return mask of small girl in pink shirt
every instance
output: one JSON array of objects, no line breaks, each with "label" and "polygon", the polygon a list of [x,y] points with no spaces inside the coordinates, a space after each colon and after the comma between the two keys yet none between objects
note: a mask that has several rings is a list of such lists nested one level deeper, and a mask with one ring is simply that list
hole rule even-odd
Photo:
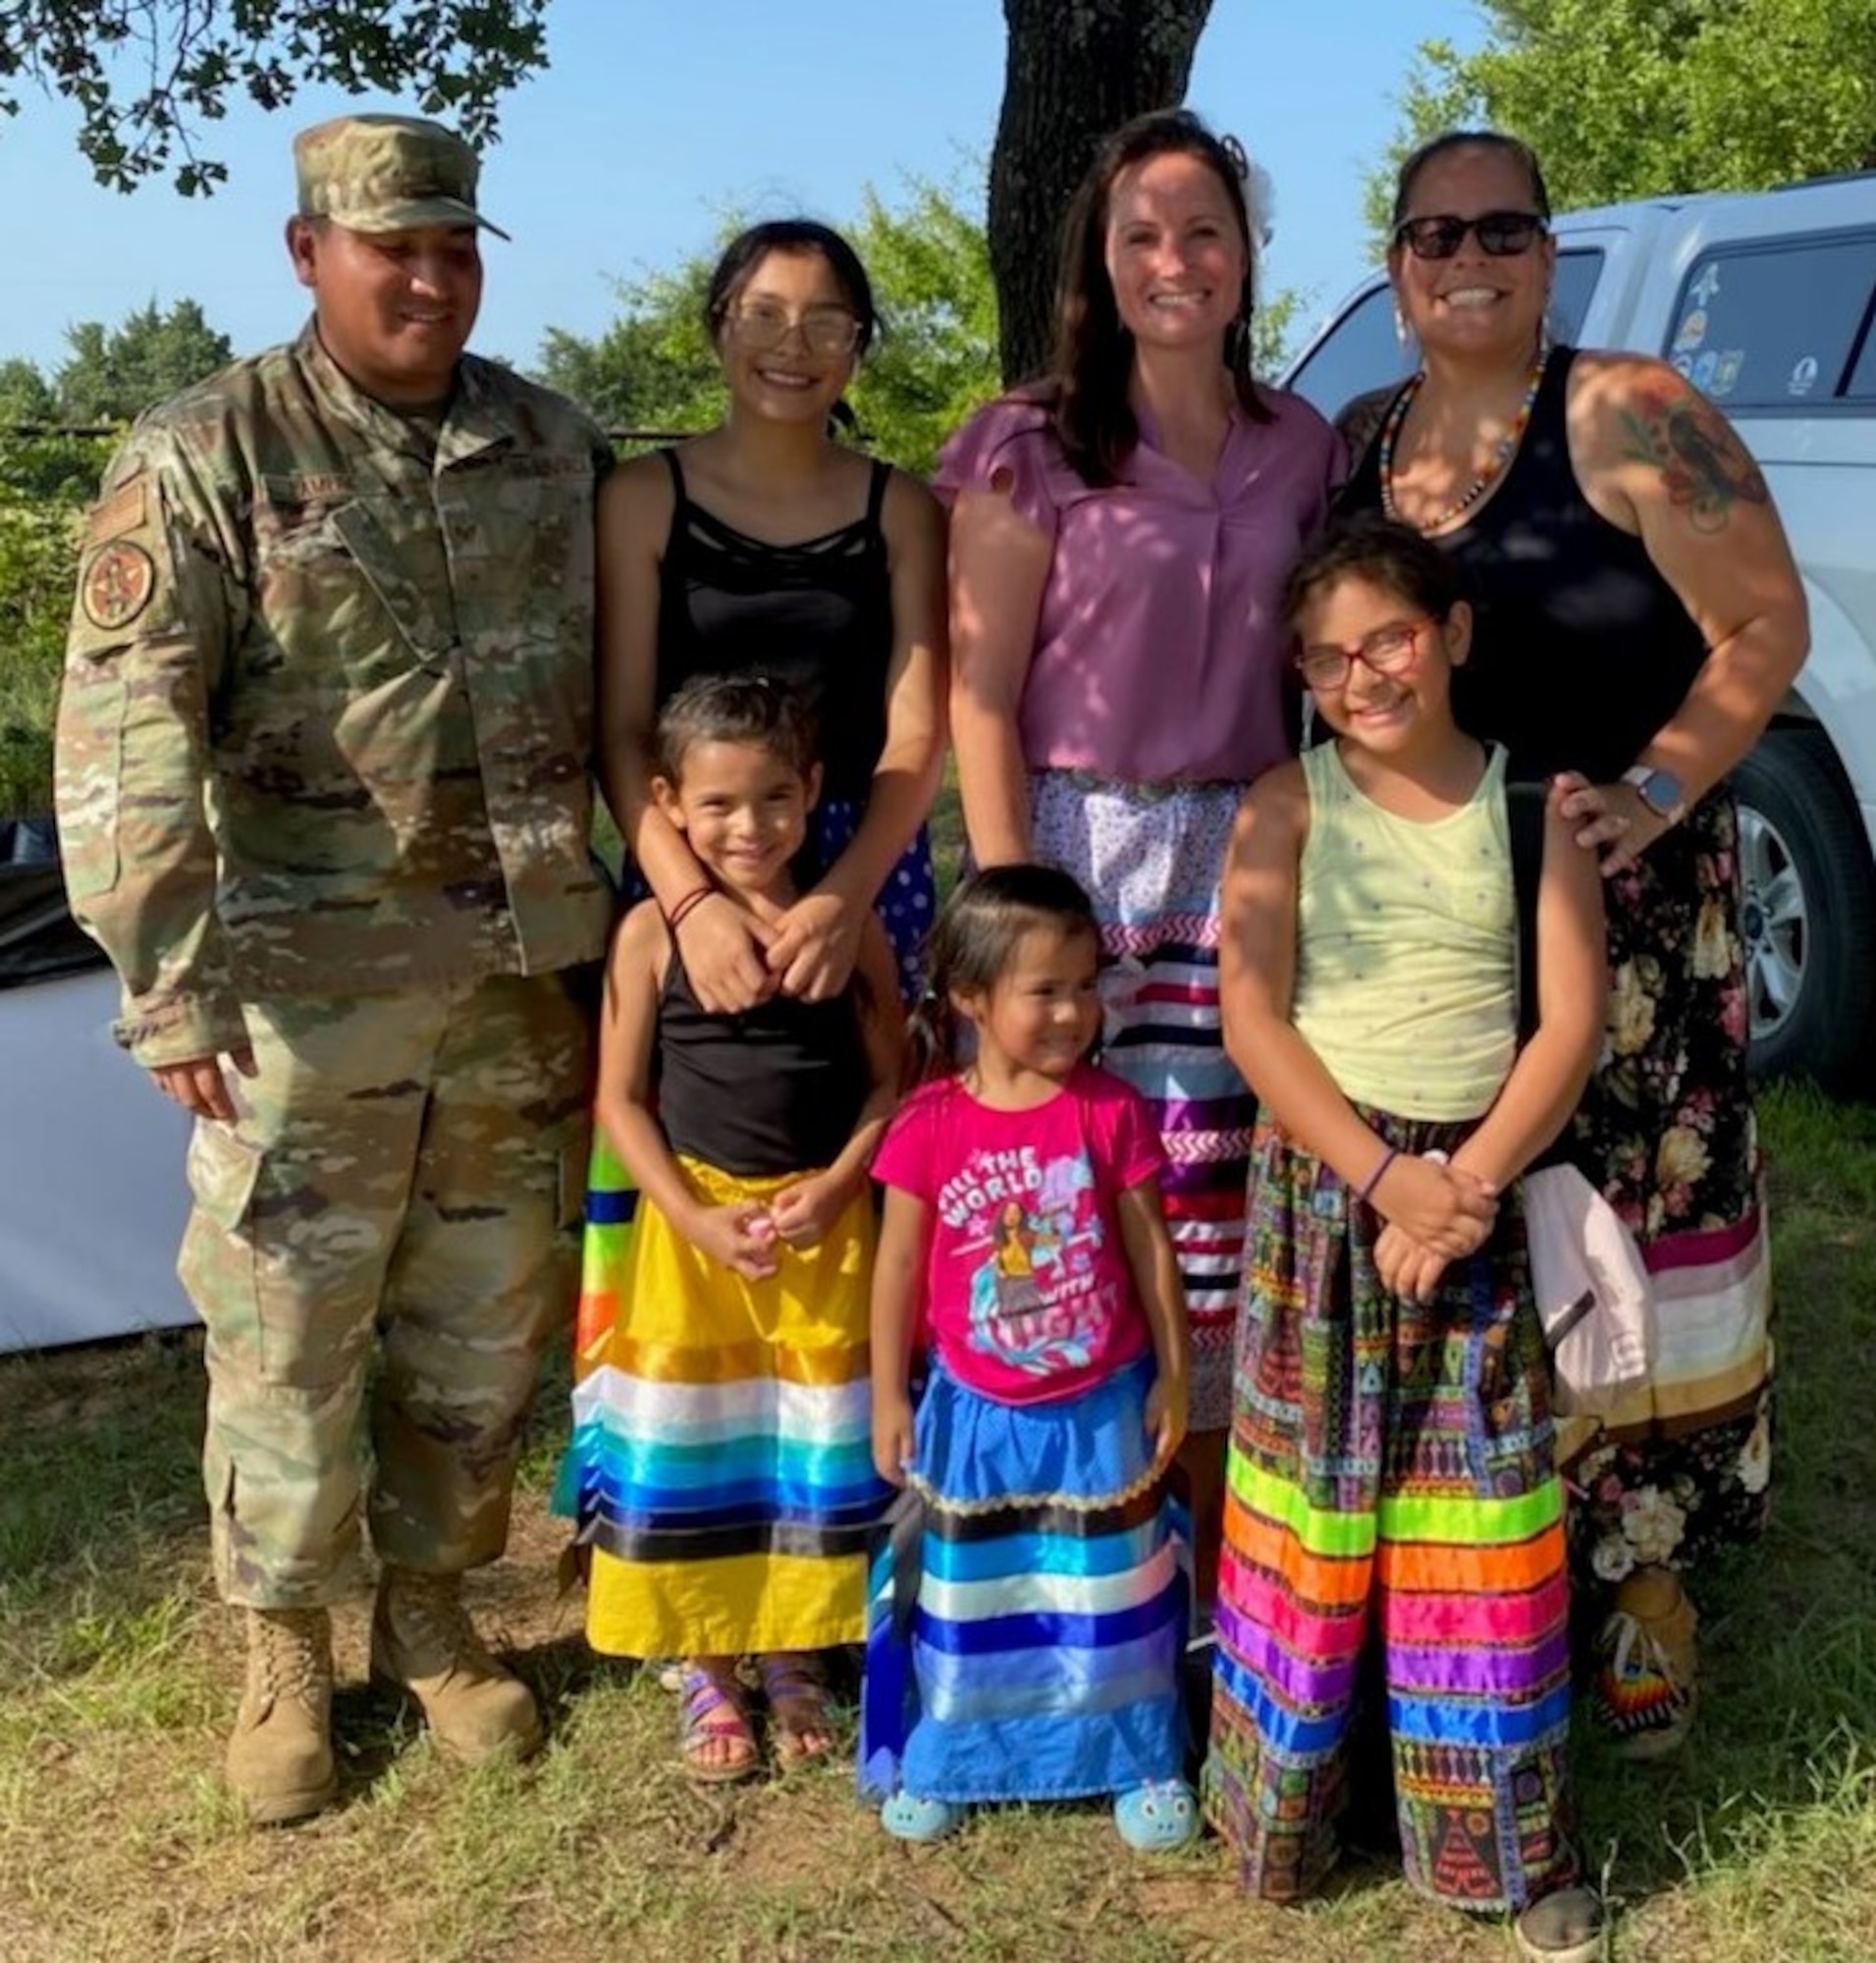
[{"label": "small girl in pink shirt", "polygon": [[[1184,1844],[1197,1830],[1178,1689],[1188,1593],[1162,1492],[1162,1476],[1185,1431],[1188,1356],[1184,1301],[1156,1184],[1165,1161],[1150,1109],[1137,1091],[1085,1060],[1099,1032],[1099,934],[1090,900],[1069,875],[1017,863],[980,872],[959,888],[933,935],[930,984],[913,1026],[928,1079],[906,1101],[878,1152],[873,1174],[887,1190],[871,1305],[875,1466],[902,1492],[889,1551],[876,1568],[861,1740],[862,1786],[883,1796],[882,1823],[895,1836],[927,1841],[952,1830],[969,1802],[1116,1795],[1115,1823],[1127,1844],[1152,1852]],[[932,1374],[915,1418],[907,1388],[910,1351],[921,1321],[932,1347]],[[958,1061],[958,1033],[972,1034],[969,1062]]]}]

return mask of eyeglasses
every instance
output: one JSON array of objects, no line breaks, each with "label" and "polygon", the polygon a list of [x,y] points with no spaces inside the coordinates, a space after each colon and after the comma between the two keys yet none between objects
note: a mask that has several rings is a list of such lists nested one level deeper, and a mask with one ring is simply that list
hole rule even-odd
[{"label": "eyeglasses", "polygon": [[793,318],[779,307],[758,303],[727,312],[723,323],[726,332],[741,345],[753,351],[766,351],[779,346],[791,332],[797,331],[809,354],[822,357],[834,357],[851,353],[859,342],[862,324],[852,315],[836,308],[820,309]]},{"label": "eyeglasses", "polygon": [[1496,210],[1470,219],[1454,215],[1430,215],[1403,220],[1394,230],[1395,245],[1405,244],[1417,258],[1424,260],[1448,260],[1458,252],[1469,233],[1474,236],[1481,250],[1489,256],[1506,257],[1523,255],[1546,230],[1545,220],[1534,213]]},{"label": "eyeglasses", "polygon": [[1416,620],[1388,625],[1374,631],[1354,647],[1316,645],[1304,647],[1296,658],[1296,665],[1308,687],[1318,693],[1333,693],[1347,686],[1357,661],[1378,675],[1392,675],[1406,671],[1416,660],[1420,631],[1434,624],[1431,618],[1423,616]]}]

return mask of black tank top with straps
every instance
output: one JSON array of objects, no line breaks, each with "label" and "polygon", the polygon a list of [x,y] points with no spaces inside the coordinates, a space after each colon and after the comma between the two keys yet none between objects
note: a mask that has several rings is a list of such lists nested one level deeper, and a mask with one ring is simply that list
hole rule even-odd
[{"label": "black tank top with straps", "polygon": [[[1453,677],[1454,715],[1472,733],[1506,745],[1512,777],[1528,781],[1573,768],[1603,783],[1617,778],[1678,707],[1706,656],[1701,634],[1635,536],[1609,522],[1584,498],[1570,459],[1565,411],[1575,349],[1559,346],[1550,354],[1527,430],[1502,482],[1465,524],[1436,538],[1461,568],[1477,622],[1470,661]],[[1380,509],[1378,443],[1371,443],[1340,496],[1341,510]]]},{"label": "black tank top with straps", "polygon": [[864,800],[884,742],[886,678],[892,648],[892,615],[886,549],[881,519],[891,467],[874,462],[865,515],[842,527],[797,544],[776,545],[750,537],[690,501],[677,455],[666,450],[675,503],[662,568],[657,659],[657,696],[661,704],[693,675],[762,670],[793,684],[806,697],[818,719],[828,797]]},{"label": "black tank top with straps", "polygon": [[673,948],[660,1001],[658,1023],[659,1121],[671,1149],[740,1177],[766,1177],[825,1167],[846,1146],[867,1094],[869,1075],[853,986],[830,1001],[809,1002],[778,992],[744,1013],[709,1013],[698,1004],[680,957]]}]

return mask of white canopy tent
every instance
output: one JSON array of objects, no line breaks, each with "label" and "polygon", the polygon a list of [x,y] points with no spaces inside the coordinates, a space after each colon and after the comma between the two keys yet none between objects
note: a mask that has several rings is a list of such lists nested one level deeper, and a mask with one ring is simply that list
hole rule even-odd
[{"label": "white canopy tent", "polygon": [[184,1167],[189,1122],[116,1046],[109,1030],[119,1004],[116,981],[80,940],[64,910],[55,868],[43,863],[0,865],[0,1352],[41,1348],[190,1323],[194,1314],[175,1275],[175,1261],[188,1202]]}]

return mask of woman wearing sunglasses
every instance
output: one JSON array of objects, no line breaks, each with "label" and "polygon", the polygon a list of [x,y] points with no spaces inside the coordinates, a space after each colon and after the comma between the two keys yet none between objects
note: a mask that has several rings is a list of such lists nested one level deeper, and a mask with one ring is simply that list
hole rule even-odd
[{"label": "woman wearing sunglasses", "polygon": [[1514,777],[1553,780],[1608,879],[1611,1013],[1602,1061],[1574,1126],[1575,1155],[1636,1235],[1657,1287],[1659,1345],[1654,1382],[1594,1436],[1564,1440],[1567,1468],[1581,1499],[1572,1518],[1579,1586],[1604,1595],[1594,1705],[1627,1753],[1651,1757],[1678,1744],[1692,1713],[1695,1618],[1679,1571],[1757,1530],[1765,1516],[1770,1357],[1765,1232],[1746,1050],[1735,807],[1723,779],[1768,722],[1808,647],[1805,600],[1779,521],[1754,461],[1725,418],[1667,362],[1552,345],[1544,323],[1555,257],[1542,174],[1527,146],[1494,133],[1452,133],[1423,145],[1401,167],[1388,267],[1404,328],[1418,341],[1421,367],[1395,395],[1352,405],[1342,420],[1359,456],[1344,507],[1380,509],[1433,538],[1459,561],[1477,611],[1472,661],[1454,679],[1461,723],[1508,749]]},{"label": "woman wearing sunglasses", "polygon": [[[805,219],[752,226],[724,248],[706,290],[703,325],[722,367],[728,401],[723,422],[695,439],[626,461],[601,490],[598,512],[600,780],[629,849],[635,883],[658,900],[692,994],[707,1014],[744,1012],[774,996],[826,1003],[846,990],[868,914],[879,911],[909,993],[933,912],[933,872],[923,824],[939,776],[945,669],[942,513],[918,481],[834,440],[830,421],[880,325],[862,261],[839,233]],[[817,722],[824,790],[809,822],[811,873],[778,922],[765,924],[719,885],[652,797],[652,738],[660,709],[692,677],[751,671],[771,673],[800,692]],[[625,1483],[610,1460],[634,1414],[671,1411],[691,1390],[681,1355],[621,1364],[613,1346],[634,1198],[624,1169],[601,1140],[595,1142],[576,1352],[575,1427],[560,1495],[594,1551],[588,1638],[607,1653],[644,1653],[642,1539],[609,1512]],[[721,1660],[685,1682],[683,1753],[698,1778],[739,1777],[755,1766],[755,1744],[736,1678]],[[793,1757],[830,1750],[825,1679],[813,1651],[860,1631],[803,1627],[800,1650],[769,1654],[763,1672],[773,1724]],[[719,1537],[768,1546],[778,1501],[765,1491]]]}]

